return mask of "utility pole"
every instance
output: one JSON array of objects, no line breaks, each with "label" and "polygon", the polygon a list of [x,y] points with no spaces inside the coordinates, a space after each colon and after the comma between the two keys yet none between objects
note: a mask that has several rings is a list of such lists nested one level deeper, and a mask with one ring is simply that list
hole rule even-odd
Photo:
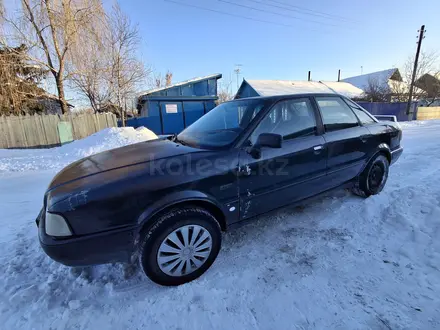
[{"label": "utility pole", "polygon": [[232,72],[229,72],[229,78],[228,89],[227,87],[228,93],[230,93],[232,96],[232,88],[233,90],[232,83]]},{"label": "utility pole", "polygon": [[236,73],[237,77],[237,91],[239,88],[239,75],[241,72],[240,66],[241,68],[242,66],[242,64],[235,64],[236,69],[235,67],[234,72]]},{"label": "utility pole", "polygon": [[338,73],[338,77],[337,81],[340,82],[341,71],[339,68]]},{"label": "utility pole", "polygon": [[308,71],[308,81],[311,81],[311,71]]},{"label": "utility pole", "polygon": [[419,57],[422,41],[424,38],[425,29],[425,25],[422,25],[419,31],[418,30],[419,34],[417,45],[417,49],[415,58],[414,65],[411,82],[409,92],[407,107],[407,115],[411,114],[410,113],[412,100],[414,84],[415,82]]}]

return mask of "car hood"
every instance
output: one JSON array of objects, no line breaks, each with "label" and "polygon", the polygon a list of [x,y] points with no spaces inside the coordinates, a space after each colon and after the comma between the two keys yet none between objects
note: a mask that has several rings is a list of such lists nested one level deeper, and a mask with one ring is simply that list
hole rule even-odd
[{"label": "car hood", "polygon": [[59,172],[54,178],[50,184],[48,189],[50,190],[62,184],[100,173],[129,166],[136,165],[154,160],[158,160],[190,153],[201,152],[202,150],[175,143],[166,139],[143,142],[115,149],[110,150],[81,159],[71,164]]}]

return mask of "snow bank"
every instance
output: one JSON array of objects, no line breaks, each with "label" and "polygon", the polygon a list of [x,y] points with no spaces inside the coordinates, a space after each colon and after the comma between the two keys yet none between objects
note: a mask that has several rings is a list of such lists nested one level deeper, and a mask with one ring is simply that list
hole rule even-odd
[{"label": "snow bank", "polygon": [[156,134],[144,127],[140,127],[136,129],[132,127],[118,128],[115,127],[102,130],[86,138],[72,142],[63,146],[49,149],[44,149],[10,150],[0,149],[0,172],[15,172],[35,170],[50,169],[60,170],[70,163],[87,156],[126,145],[151,140],[157,138]]},{"label": "snow bank", "polygon": [[103,151],[120,147],[126,145],[136,143],[153,139],[157,139],[156,134],[144,127],[140,127],[136,129],[132,127],[119,128],[113,127],[111,128],[107,128],[96,133],[84,139],[78,140],[59,148],[59,152],[67,156],[73,155],[79,158],[86,157]]},{"label": "snow bank", "polygon": [[415,127],[424,126],[429,127],[436,126],[440,125],[440,120],[434,119],[436,120],[431,120],[409,121],[399,122],[400,126],[404,129],[407,128],[411,128]]}]

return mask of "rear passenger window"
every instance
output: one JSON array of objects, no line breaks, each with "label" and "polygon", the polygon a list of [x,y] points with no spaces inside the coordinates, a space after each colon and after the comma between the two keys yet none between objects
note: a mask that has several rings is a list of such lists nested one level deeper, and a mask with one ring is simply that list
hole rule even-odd
[{"label": "rear passenger window", "polygon": [[355,113],[358,118],[363,125],[366,125],[371,124],[377,122],[366,112],[367,111],[355,103],[348,99],[345,99],[346,102],[351,108]]},{"label": "rear passenger window", "polygon": [[375,123],[375,121],[366,113],[362,110],[354,108],[353,109],[353,110],[358,118],[359,118],[360,122],[364,125],[368,125],[369,124]]},{"label": "rear passenger window", "polygon": [[326,132],[329,132],[348,128],[358,126],[358,121],[352,110],[350,108],[343,100],[337,97],[317,97],[316,100],[318,104],[321,111],[323,122]]}]

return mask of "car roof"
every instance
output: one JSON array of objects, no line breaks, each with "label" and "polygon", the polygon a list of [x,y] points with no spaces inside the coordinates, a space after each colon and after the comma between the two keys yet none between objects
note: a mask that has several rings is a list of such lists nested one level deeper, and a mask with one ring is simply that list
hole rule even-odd
[{"label": "car roof", "polygon": [[283,95],[265,96],[258,96],[235,99],[228,102],[234,101],[247,100],[270,100],[275,101],[284,99],[289,98],[297,98],[314,96],[315,97],[340,97],[344,98],[344,96],[336,93],[300,93],[296,94],[287,94]]}]

